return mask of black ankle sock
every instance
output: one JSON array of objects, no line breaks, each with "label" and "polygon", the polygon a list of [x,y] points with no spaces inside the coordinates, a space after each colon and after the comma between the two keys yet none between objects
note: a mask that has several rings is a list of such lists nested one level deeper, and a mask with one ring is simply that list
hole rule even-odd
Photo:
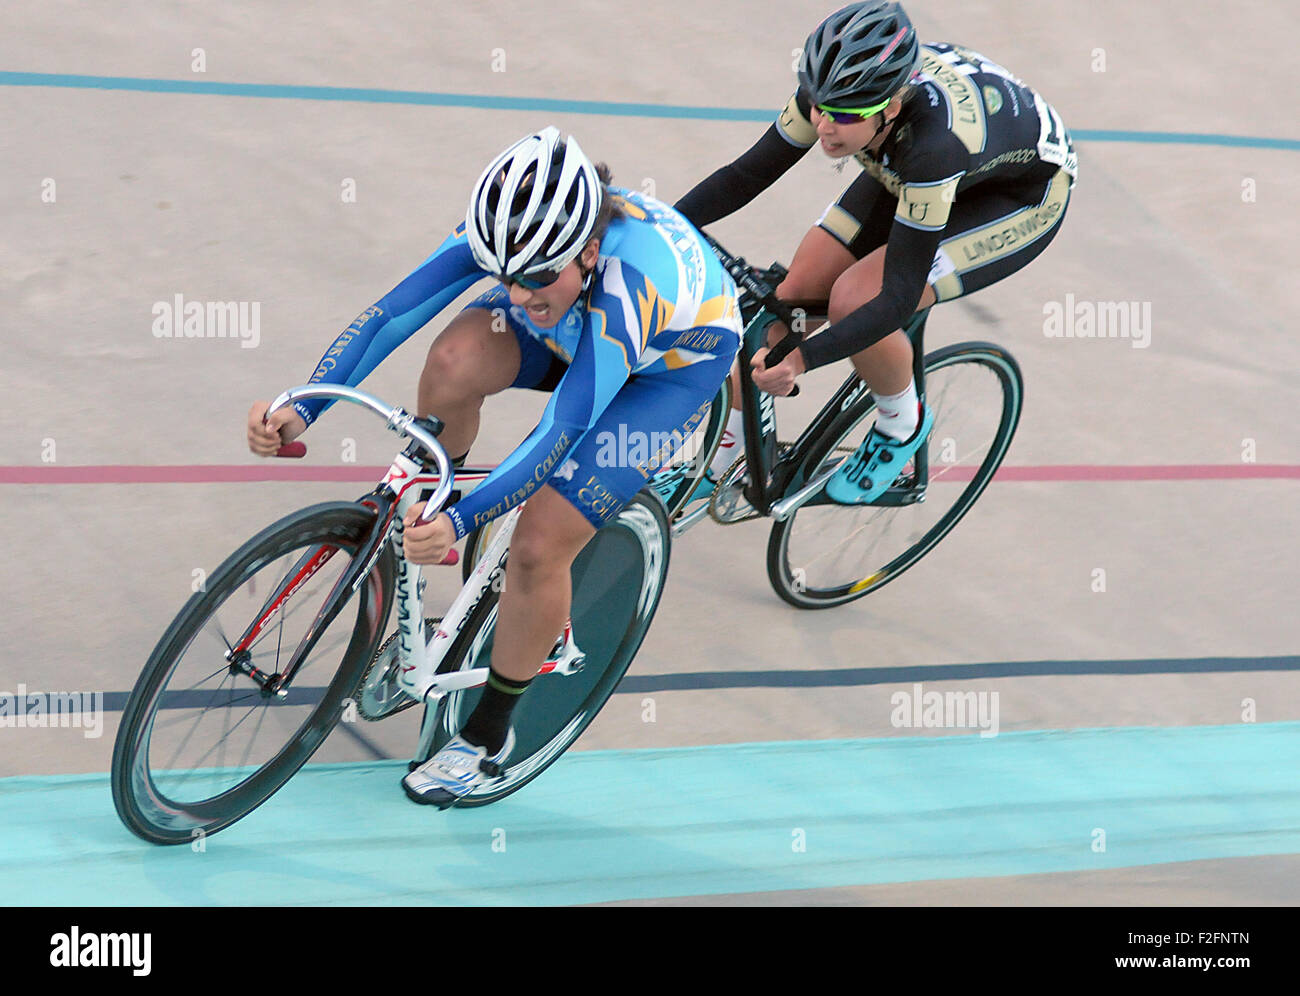
[{"label": "black ankle sock", "polygon": [[505,742],[512,712],[531,679],[521,682],[503,677],[494,670],[490,670],[489,678],[477,706],[459,733],[468,743],[486,748],[490,757],[501,749]]}]

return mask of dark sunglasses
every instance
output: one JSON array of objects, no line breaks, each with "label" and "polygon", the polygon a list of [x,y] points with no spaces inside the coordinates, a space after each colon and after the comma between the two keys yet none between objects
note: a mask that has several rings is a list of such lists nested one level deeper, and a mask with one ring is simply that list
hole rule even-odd
[{"label": "dark sunglasses", "polygon": [[818,111],[830,118],[835,124],[844,125],[859,124],[872,115],[851,111],[832,111],[818,105]]},{"label": "dark sunglasses", "polygon": [[[834,108],[823,105],[813,105],[822,114],[830,118],[835,124],[844,125],[858,124],[878,113],[888,106],[891,99],[887,99],[873,106],[859,109]],[[803,93],[805,99],[811,104],[811,99],[805,89]]]},{"label": "dark sunglasses", "polygon": [[549,270],[526,276],[500,276],[500,280],[507,288],[514,284],[529,290],[538,290],[552,285],[559,279],[560,271]]}]

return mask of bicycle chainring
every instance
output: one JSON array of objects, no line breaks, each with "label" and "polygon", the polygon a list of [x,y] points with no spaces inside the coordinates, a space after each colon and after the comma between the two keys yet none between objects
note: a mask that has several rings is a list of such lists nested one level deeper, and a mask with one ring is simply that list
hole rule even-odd
[{"label": "bicycle chainring", "polygon": [[[381,645],[364,672],[355,694],[358,712],[365,720],[373,722],[387,718],[418,704],[418,700],[407,694],[397,685],[397,642],[400,632],[394,632]],[[425,633],[430,635],[440,622],[441,618],[426,617],[425,622]]]},{"label": "bicycle chainring", "polygon": [[743,489],[747,481],[746,457],[741,456],[724,472],[717,484],[709,502],[709,516],[721,524],[735,524],[761,517],[759,513],[743,494]]}]

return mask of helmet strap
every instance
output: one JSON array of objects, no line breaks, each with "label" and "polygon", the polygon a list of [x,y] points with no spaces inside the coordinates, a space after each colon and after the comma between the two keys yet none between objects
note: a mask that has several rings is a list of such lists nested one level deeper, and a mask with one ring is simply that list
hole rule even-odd
[{"label": "helmet strap", "polygon": [[876,117],[878,121],[875,132],[867,144],[869,145],[873,143],[878,139],[882,132],[889,128],[897,119],[900,114],[895,114],[894,118],[887,119],[885,115],[885,109],[882,109]]},{"label": "helmet strap", "polygon": [[583,278],[582,289],[584,293],[589,290],[591,286],[595,270],[595,266],[589,269],[583,265],[583,257],[586,253],[586,242],[583,249],[576,258],[576,260]]}]

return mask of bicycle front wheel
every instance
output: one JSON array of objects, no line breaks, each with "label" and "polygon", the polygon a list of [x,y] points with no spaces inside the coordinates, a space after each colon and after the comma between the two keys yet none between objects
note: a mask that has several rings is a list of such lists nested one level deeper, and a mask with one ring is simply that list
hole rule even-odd
[{"label": "bicycle front wheel", "polygon": [[[203,590],[192,596],[160,640],[129,697],[115,744],[112,765],[112,795],[120,818],[133,833],[156,844],[181,844],[225,828],[248,814],[273,794],[311,757],[335,725],[382,637],[394,589],[395,559],[388,546],[354,593],[340,583],[356,557],[364,555],[377,512],[356,503],[333,502],[306,508],[279,521],[249,540],[208,577]],[[340,603],[345,604],[307,654],[286,695],[271,694],[253,675],[278,675],[319,614]],[[242,642],[249,644],[241,654],[232,650]]]},{"label": "bicycle front wheel", "polygon": [[[927,445],[928,479],[923,491],[908,479],[913,464],[880,502],[864,506],[838,505],[821,493],[771,529],[766,567],[774,589],[782,599],[799,608],[829,608],[873,593],[916,563],[953,529],[979,497],[1002,462],[1016,430],[1022,406],[1023,380],[1017,363],[1008,352],[990,343],[962,343],[935,351],[925,359],[925,399],[936,417]],[[843,414],[809,454],[794,480],[803,482],[852,453],[865,434],[865,422],[876,406],[869,394]]]},{"label": "bicycle front wheel", "polygon": [[[494,802],[523,787],[556,761],[589,725],[626,673],[653,619],[667,575],[671,535],[665,508],[648,488],[633,498],[616,518],[598,531],[572,564],[572,622],[575,641],[586,656],[584,668],[572,675],[553,673],[536,677],[511,714],[517,746],[504,763],[504,776],[469,793],[457,806],[479,806]],[[439,670],[464,670],[490,666],[499,595],[489,587],[467,621],[461,643],[464,649]],[[460,729],[477,704],[482,690],[474,689],[450,694],[434,744],[435,753]]]}]

